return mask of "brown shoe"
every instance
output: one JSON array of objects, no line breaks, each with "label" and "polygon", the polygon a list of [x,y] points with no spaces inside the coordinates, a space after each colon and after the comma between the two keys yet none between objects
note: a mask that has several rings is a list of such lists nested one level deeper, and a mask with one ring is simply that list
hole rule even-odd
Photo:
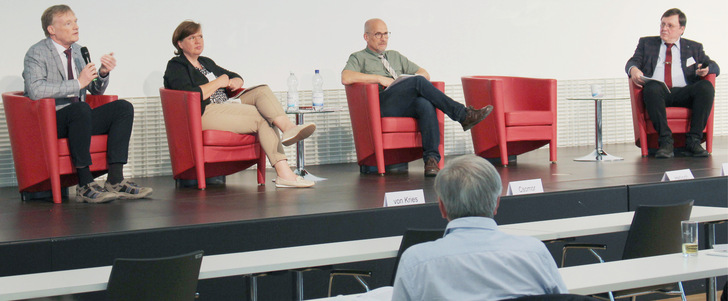
[{"label": "brown shoe", "polygon": [[435,177],[440,170],[439,166],[438,165],[438,161],[433,157],[427,159],[424,170],[425,177]]},{"label": "brown shoe", "polygon": [[466,117],[461,123],[464,131],[470,130],[470,129],[483,120],[491,113],[493,109],[493,105],[488,105],[476,111],[471,105],[466,108]]}]

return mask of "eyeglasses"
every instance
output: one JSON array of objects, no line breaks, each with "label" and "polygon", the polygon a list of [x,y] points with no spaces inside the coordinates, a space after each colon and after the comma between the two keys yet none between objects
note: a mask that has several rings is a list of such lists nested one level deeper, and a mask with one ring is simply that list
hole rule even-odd
[{"label": "eyeglasses", "polygon": [[[374,37],[378,38],[376,39],[381,39],[383,37],[390,37],[388,36],[392,33],[390,32],[375,32],[377,33],[373,33]],[[367,34],[373,34],[371,33],[367,32],[369,33]]]}]

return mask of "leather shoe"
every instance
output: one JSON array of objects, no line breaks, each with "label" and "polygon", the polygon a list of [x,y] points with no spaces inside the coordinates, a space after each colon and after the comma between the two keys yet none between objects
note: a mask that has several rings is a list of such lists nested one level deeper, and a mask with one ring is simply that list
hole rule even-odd
[{"label": "leather shoe", "polygon": [[316,128],[315,124],[311,123],[306,123],[304,124],[295,126],[295,127],[288,130],[283,133],[281,140],[282,146],[288,146],[296,143],[299,141],[304,139],[308,137],[314,132]]},{"label": "leather shoe", "polygon": [[661,145],[659,149],[657,151],[655,155],[655,158],[670,158],[674,157],[674,148],[672,143],[666,143],[662,145]]},{"label": "leather shoe", "polygon": [[466,107],[466,117],[461,123],[464,131],[470,130],[470,129],[483,120],[491,113],[493,109],[493,105],[488,105],[480,109],[476,110],[471,106]]},{"label": "leather shoe", "polygon": [[278,188],[304,188],[311,187],[315,185],[315,182],[308,180],[307,180],[300,176],[297,176],[295,180],[286,180],[282,178],[278,177],[276,178],[275,182],[275,186]]},{"label": "leather shoe", "polygon": [[440,170],[440,169],[438,165],[438,161],[433,157],[429,158],[428,158],[425,164],[425,169],[424,171],[425,177],[435,177]]},{"label": "leather shoe", "polygon": [[694,144],[686,146],[686,150],[691,153],[692,157],[708,157],[709,153],[702,147],[700,143],[694,143]]}]

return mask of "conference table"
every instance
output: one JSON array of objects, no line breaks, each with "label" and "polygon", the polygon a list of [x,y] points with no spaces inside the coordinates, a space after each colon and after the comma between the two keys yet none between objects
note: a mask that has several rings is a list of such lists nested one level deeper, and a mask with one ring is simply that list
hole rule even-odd
[{"label": "conference table", "polygon": [[[683,257],[681,253],[608,262],[560,268],[559,271],[569,292],[573,294],[589,295],[642,287],[700,279],[724,275],[728,275],[728,257],[716,256],[714,250],[701,250],[696,257]],[[309,301],[342,301],[364,299],[391,300],[392,288],[385,288],[370,295],[364,294],[346,295],[315,299]]]},{"label": "conference table", "polygon": [[[401,241],[401,236],[386,237],[309,245],[245,252],[205,256],[201,265],[200,279],[206,279],[268,272],[391,258],[395,258]],[[0,277],[0,300],[11,300],[65,295],[105,290],[112,266],[98,267]],[[617,213],[513,224],[498,226],[501,231],[515,235],[531,236],[543,241],[627,231],[629,229],[634,211]],[[715,207],[693,206],[691,220],[708,223],[728,220],[728,208]]]}]

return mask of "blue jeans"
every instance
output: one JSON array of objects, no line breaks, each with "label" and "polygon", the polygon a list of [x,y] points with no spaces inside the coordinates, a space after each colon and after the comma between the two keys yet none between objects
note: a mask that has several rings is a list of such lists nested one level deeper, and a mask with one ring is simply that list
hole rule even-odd
[{"label": "blue jeans", "polygon": [[440,131],[435,109],[440,109],[454,121],[461,122],[465,119],[466,113],[465,106],[455,101],[433,86],[431,82],[420,75],[403,81],[380,93],[380,108],[382,117],[411,117],[417,119],[422,138],[423,158],[425,162],[430,158],[434,158],[439,162],[441,157],[438,148],[440,141]]}]

